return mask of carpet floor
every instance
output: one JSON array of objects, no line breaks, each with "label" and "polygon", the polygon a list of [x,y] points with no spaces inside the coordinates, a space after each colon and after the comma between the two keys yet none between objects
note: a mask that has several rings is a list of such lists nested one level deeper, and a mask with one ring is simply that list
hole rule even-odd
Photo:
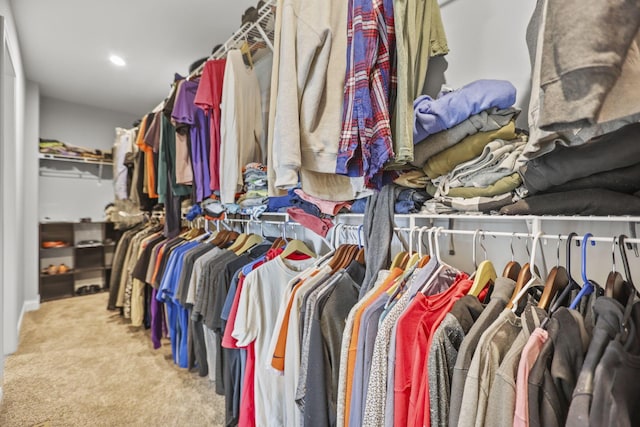
[{"label": "carpet floor", "polygon": [[3,388],[4,396],[0,411],[0,426],[199,426],[224,425],[224,398],[215,394],[213,382],[173,365],[169,343],[166,339],[161,349],[153,350],[148,331],[131,328],[117,313],[106,311],[108,293],[91,295],[43,303],[38,311],[26,313],[23,320],[18,351],[6,359]]}]

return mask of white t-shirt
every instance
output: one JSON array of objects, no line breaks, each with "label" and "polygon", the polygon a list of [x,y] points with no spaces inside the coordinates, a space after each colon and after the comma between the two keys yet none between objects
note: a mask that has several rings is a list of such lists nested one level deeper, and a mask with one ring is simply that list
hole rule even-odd
[{"label": "white t-shirt", "polygon": [[256,422],[260,425],[271,426],[285,426],[284,377],[268,372],[273,353],[269,354],[269,345],[277,319],[279,306],[285,294],[287,284],[300,272],[311,266],[315,260],[294,261],[286,260],[278,257],[273,260],[264,264],[248,274],[245,280],[239,300],[237,315],[232,335],[237,341],[239,348],[254,342],[256,361],[254,384]]}]

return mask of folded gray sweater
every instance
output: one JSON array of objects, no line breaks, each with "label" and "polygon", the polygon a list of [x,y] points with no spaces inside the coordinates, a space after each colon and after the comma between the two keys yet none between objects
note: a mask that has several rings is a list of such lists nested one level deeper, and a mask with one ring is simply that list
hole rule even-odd
[{"label": "folded gray sweater", "polygon": [[493,131],[503,127],[519,114],[520,110],[513,108],[502,109],[492,108],[471,116],[467,119],[459,124],[447,130],[436,133],[431,135],[419,142],[414,147],[414,160],[410,163],[417,167],[423,167],[427,160],[432,156],[458,143],[468,136],[481,132]]}]

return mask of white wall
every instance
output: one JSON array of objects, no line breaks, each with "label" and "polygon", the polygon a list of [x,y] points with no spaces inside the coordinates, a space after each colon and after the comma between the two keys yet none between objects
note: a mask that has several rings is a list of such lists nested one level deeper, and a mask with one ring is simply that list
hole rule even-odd
[{"label": "white wall", "polygon": [[[9,0],[0,0],[0,15],[5,17],[5,29],[8,52],[13,68],[14,78],[9,77],[9,84],[13,83],[13,93],[2,99],[4,109],[3,116],[11,122],[3,124],[1,167],[2,173],[2,188],[1,192],[2,202],[2,269],[1,273],[2,283],[2,307],[0,314],[3,323],[0,338],[2,349],[0,360],[0,382],[3,378],[4,355],[14,352],[18,344],[18,324],[23,305],[22,292],[17,292],[24,284],[24,265],[20,232],[23,228],[23,203],[24,185],[22,181],[24,170],[22,163],[24,156],[24,113],[26,80],[20,53],[17,33]],[[13,129],[12,136],[6,135],[9,129]],[[4,104],[13,98],[12,106]],[[2,92],[8,89],[7,85],[3,85]]]},{"label": "white wall", "polygon": [[133,122],[139,118],[135,115],[84,105],[73,103],[42,95],[40,106],[40,137],[56,139],[69,144],[98,149],[111,150],[115,136],[115,127],[131,128]]},{"label": "white wall", "polygon": [[530,94],[531,67],[525,37],[527,25],[535,6],[535,1],[489,0],[478,1],[472,0],[441,0],[441,13],[450,51],[446,58],[448,65],[445,75],[447,85],[456,89],[477,79],[503,79],[512,82],[517,90],[517,106],[523,110],[518,120],[518,126],[527,127],[526,115]]},{"label": "white wall", "polygon": [[[104,206],[114,199],[111,167],[105,166],[100,176],[98,166],[48,161],[42,161],[41,164],[44,168],[39,179],[39,220],[63,220],[74,221],[87,217],[97,220],[103,219]],[[130,127],[137,117],[127,113],[122,113],[90,106],[82,105],[43,96],[40,101],[40,122],[39,137],[56,139],[69,144],[110,151],[114,141],[116,127]],[[61,171],[66,175],[74,172],[74,176],[62,176]]]}]

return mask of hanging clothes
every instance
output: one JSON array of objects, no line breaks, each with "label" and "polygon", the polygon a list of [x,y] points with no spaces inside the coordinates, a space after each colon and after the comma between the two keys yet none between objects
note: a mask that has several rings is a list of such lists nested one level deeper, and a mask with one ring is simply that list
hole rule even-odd
[{"label": "hanging clothes", "polygon": [[225,165],[225,173],[220,175],[220,194],[222,203],[234,203],[236,192],[242,189],[242,167],[251,162],[257,162],[261,161],[260,142],[262,130],[262,119],[260,89],[255,71],[245,65],[242,54],[239,50],[230,50],[227,55],[221,104],[221,146],[220,151],[221,165]]}]

